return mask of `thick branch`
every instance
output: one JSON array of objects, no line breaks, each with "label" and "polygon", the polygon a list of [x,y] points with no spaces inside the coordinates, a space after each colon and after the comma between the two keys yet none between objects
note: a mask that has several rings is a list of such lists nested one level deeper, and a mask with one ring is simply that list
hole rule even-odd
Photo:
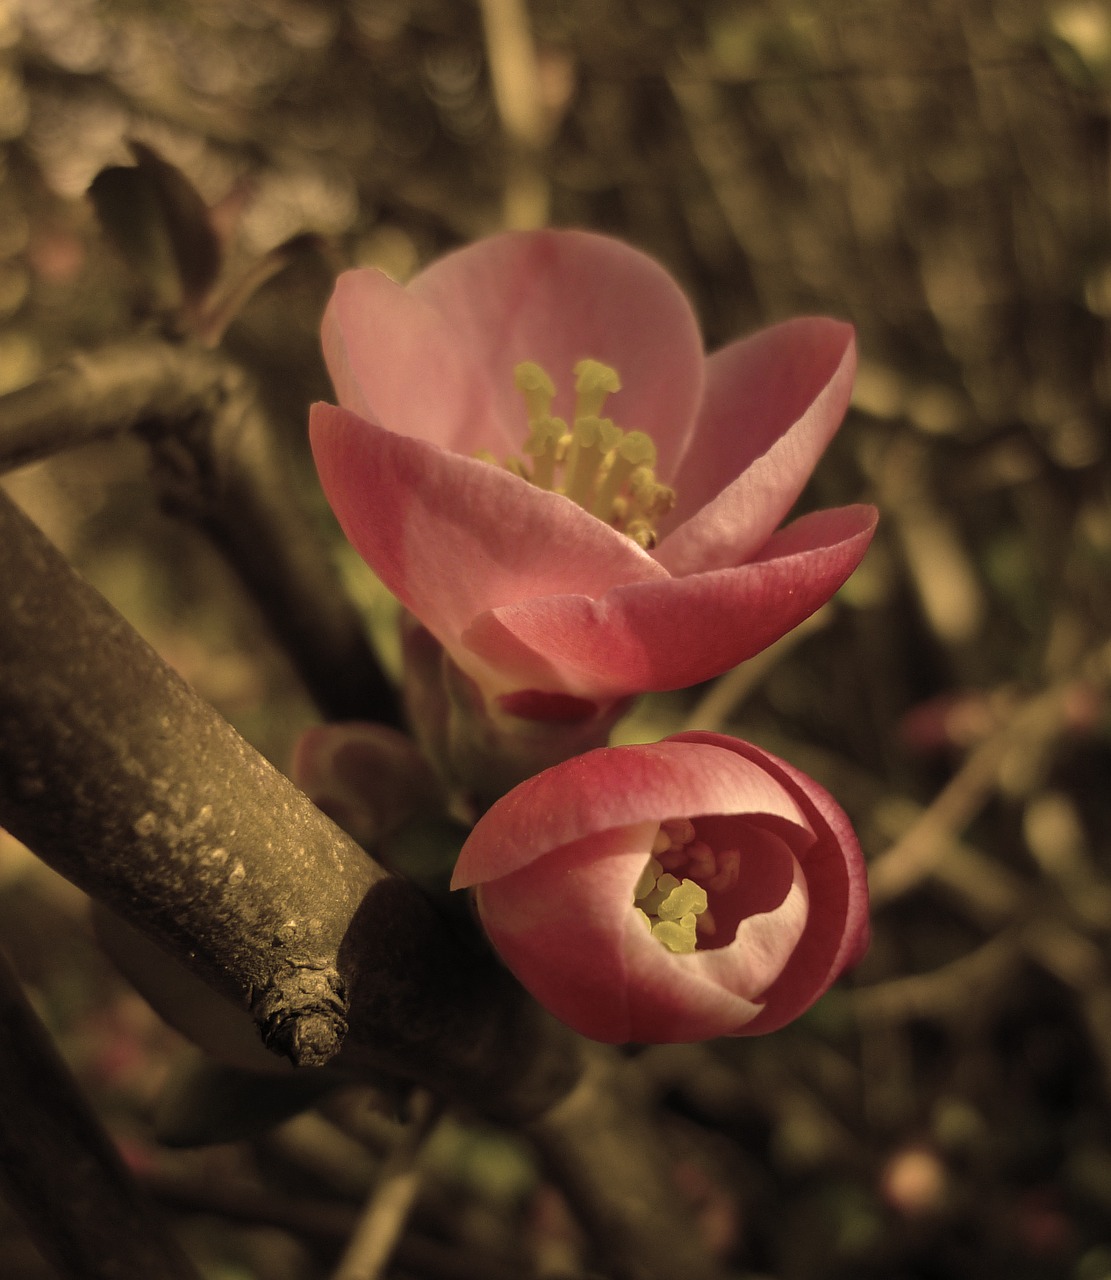
[{"label": "thick branch", "polygon": [[463,950],[418,889],[384,872],[174,674],[98,593],[83,582],[6,497],[0,503],[0,759],[0,821],[56,869],[162,945],[208,983],[252,1011],[269,1046],[299,1063],[323,1063],[336,1053],[351,1020],[349,1061],[363,1056],[472,1100],[502,1098],[506,1111],[545,1105],[546,1096],[523,1099],[541,1078],[541,1092],[576,1072],[573,1041],[563,1035],[553,1064],[543,1059],[544,1035],[537,1036],[531,1007],[492,964]]},{"label": "thick branch", "polygon": [[0,1182],[8,1199],[20,1210],[44,1257],[68,1280],[197,1280],[196,1272],[163,1228],[84,1100],[68,1070],[25,997],[4,955],[0,952]]},{"label": "thick branch", "polygon": [[633,1066],[610,1049],[592,1045],[587,1068],[572,1091],[526,1128],[528,1133],[584,1225],[620,1280],[649,1280],[662,1275],[692,1280],[712,1280],[720,1274],[687,1207],[681,1203],[671,1176],[674,1163]]},{"label": "thick branch", "polygon": [[175,675],[6,498],[0,500],[0,821],[56,869],[123,916],[207,982],[252,1011],[271,1047],[300,1063],[324,1062],[334,1055],[349,1023],[340,1064],[383,1067],[504,1120],[538,1118],[532,1133],[590,1227],[615,1276],[636,1280],[713,1274],[686,1214],[676,1204],[665,1153],[658,1152],[648,1116],[614,1087],[613,1054],[598,1050],[596,1070],[580,1088],[583,1042],[545,1016],[494,961],[460,943],[417,889],[384,871],[256,753]]},{"label": "thick branch", "polygon": [[366,641],[359,618],[348,601],[315,530],[295,495],[248,377],[236,366],[215,352],[147,336],[75,356],[36,383],[0,398],[0,471],[49,456],[67,448],[137,430],[152,442],[158,479],[166,506],[196,522],[213,540],[251,592],[326,717],[371,719],[396,724],[399,714],[395,696]]}]

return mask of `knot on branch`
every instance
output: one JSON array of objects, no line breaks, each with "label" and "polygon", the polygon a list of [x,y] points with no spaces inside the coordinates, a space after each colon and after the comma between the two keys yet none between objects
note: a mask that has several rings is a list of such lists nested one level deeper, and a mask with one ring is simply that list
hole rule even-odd
[{"label": "knot on branch", "polygon": [[347,999],[345,985],[336,968],[321,962],[304,961],[290,963],[275,975],[267,986],[252,999],[251,1012],[259,1026],[264,1044],[270,1050],[287,1058],[296,1066],[323,1066],[339,1052],[347,1032]]},{"label": "knot on branch", "polygon": [[[258,449],[265,432],[256,417],[254,386],[245,374],[231,364],[219,366],[209,382],[199,389],[171,420],[155,416],[141,422],[137,430],[150,446],[153,469],[161,503],[166,512],[204,524],[222,509],[234,469],[242,467],[247,453]],[[248,448],[246,436],[251,432],[256,438]]]}]

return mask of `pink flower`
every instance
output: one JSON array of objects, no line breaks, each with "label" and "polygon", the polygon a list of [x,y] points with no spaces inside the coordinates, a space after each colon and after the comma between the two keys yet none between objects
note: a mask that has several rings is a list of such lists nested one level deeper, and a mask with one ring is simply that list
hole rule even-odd
[{"label": "pink flower", "polygon": [[868,944],[867,893],[862,854],[848,819],[827,792],[802,773],[755,746],[717,734],[687,732],[654,745],[602,748],[562,763],[518,785],[480,819],[462,849],[452,887],[474,887],[478,913],[490,940],[521,983],[557,1017],[584,1035],[606,1042],[676,1042],[775,1030],[806,1010],[846,967],[858,960]]},{"label": "pink flower", "polygon": [[[502,712],[540,720],[582,719],[642,691],[679,688],[713,677],[757,652],[808,616],[840,586],[864,555],[876,522],[873,507],[854,506],[810,514],[778,530],[846,410],[856,362],[851,326],[827,318],[789,320],[705,358],[695,318],[683,294],[658,263],[618,241],[575,230],[501,234],[447,256],[402,287],[373,270],[341,275],[323,321],[324,351],[341,406],[313,406],[310,436],[323,488],[346,534],[373,570]],[[580,429],[594,454],[577,481],[572,476]],[[619,437],[631,448],[624,481],[615,461]],[[560,449],[560,464],[542,458],[544,448]],[[579,487],[578,502],[554,490]]]}]

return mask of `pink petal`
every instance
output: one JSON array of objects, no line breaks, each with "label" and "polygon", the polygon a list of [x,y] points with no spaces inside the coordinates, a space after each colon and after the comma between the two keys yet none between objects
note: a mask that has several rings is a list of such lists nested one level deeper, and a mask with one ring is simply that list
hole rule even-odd
[{"label": "pink petal", "polygon": [[745,1027],[743,1034],[759,1034],[772,1031],[791,1021],[812,1004],[849,965],[856,962],[867,947],[869,931],[866,869],[857,838],[844,812],[822,787],[787,763],[753,745],[715,734],[693,733],[679,735],[670,741],[722,746],[761,766],[793,791],[818,838],[800,857],[810,900],[808,926],[782,974],[764,995],[764,1010]]},{"label": "pink petal", "polygon": [[[755,813],[775,816],[808,831],[806,822],[789,793],[758,765],[713,744],[672,741],[629,748],[599,748],[527,779],[502,798],[479,820],[460,853],[452,881],[453,889],[489,882],[532,866],[551,852],[603,830],[684,815]],[[640,864],[630,882],[631,887],[644,864]]]},{"label": "pink petal", "polygon": [[469,455],[484,447],[500,458],[520,448],[518,434],[496,414],[487,369],[472,360],[450,323],[425,301],[376,270],[349,270],[339,277],[323,318],[322,337],[325,359],[342,406],[397,433],[433,443]]},{"label": "pink petal", "polygon": [[[671,955],[641,927],[626,930],[629,952],[626,967],[630,1024],[628,1039],[646,1043],[686,1042],[740,1033],[761,1015],[764,989],[782,972],[807,924],[807,898],[805,882],[797,862],[787,847],[779,842],[782,858],[762,867],[758,856],[745,871],[779,881],[775,906],[742,920],[735,939],[728,947],[685,955]],[[663,952],[667,963],[661,966],[658,952]]]},{"label": "pink petal", "polygon": [[588,1036],[617,1044],[628,1038],[623,912],[632,913],[632,888],[646,861],[657,824],[645,823],[597,832],[559,850],[557,854],[479,886],[476,901],[484,930],[506,964],[520,981],[551,1013]]},{"label": "pink petal", "polygon": [[[742,869],[739,888],[740,904],[726,903],[735,910],[739,907],[740,917],[733,940],[723,947],[701,950],[698,954],[705,973],[730,991],[756,1001],[781,974],[808,922],[808,894],[801,866],[789,843],[774,833],[747,822],[741,849]],[[720,929],[724,912],[715,906],[715,920]],[[812,841],[808,832],[803,847]]]},{"label": "pink petal", "polygon": [[694,440],[675,485],[679,501],[655,557],[676,576],[727,567],[749,559],[766,541],[791,508],[840,423],[848,405],[856,361],[852,326],[828,319],[804,318],[783,323],[721,350],[709,358],[706,393]]},{"label": "pink petal", "polygon": [[712,953],[700,952],[681,956],[668,951],[630,911],[625,923],[627,997],[629,1026],[622,1040],[643,1043],[686,1043],[737,1033],[761,1012],[761,1003],[737,994],[737,989],[717,982],[703,961]]},{"label": "pink petal", "polygon": [[[704,976],[694,956],[676,956],[651,937],[632,907],[633,886],[645,864],[656,823],[601,831],[562,848],[519,871],[480,886],[477,899],[480,916],[489,938],[518,979],[549,1011],[582,1034],[613,1044],[635,1039],[688,1040],[719,1034],[745,1024],[759,1009]],[[654,1012],[631,1016],[630,1001],[648,1002]],[[648,1034],[655,1024],[662,1028],[659,1036]]]},{"label": "pink petal", "polygon": [[698,324],[687,300],[666,271],[651,258],[616,240],[583,231],[543,231],[493,236],[437,260],[408,285],[409,292],[441,314],[455,340],[462,363],[484,371],[493,390],[493,415],[503,424],[519,424],[519,440],[524,440],[526,419],[522,399],[513,382],[514,365],[528,359],[542,365],[558,387],[553,412],[569,420],[574,408],[573,367],[582,358],[597,359],[617,369],[624,388],[608,400],[604,411],[624,428],[649,431],[659,449],[659,474],[672,475],[683,455],[701,399],[704,363]]},{"label": "pink petal", "polygon": [[642,549],[563,497],[537,489],[500,468],[386,431],[344,410],[320,403],[311,410],[310,431],[316,464],[326,496],[349,540],[391,591],[450,649],[475,614],[537,595],[572,593],[600,595],[616,584],[666,576]]},{"label": "pink petal", "polygon": [[689,577],[618,585],[599,599],[567,595],[514,602],[475,618],[462,637],[465,647],[521,684],[543,686],[552,671],[558,672],[562,691],[603,700],[635,692],[682,688],[719,674],[755,654],[806,618],[831,597],[861,561],[873,534],[878,513],[867,505],[817,512],[799,519],[769,539],[757,562]]}]

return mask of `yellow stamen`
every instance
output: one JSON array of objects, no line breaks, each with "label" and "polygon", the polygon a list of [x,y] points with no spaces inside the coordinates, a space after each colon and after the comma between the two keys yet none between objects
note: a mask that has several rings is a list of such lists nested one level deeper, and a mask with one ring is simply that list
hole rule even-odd
[{"label": "yellow stamen", "polygon": [[657,539],[656,533],[649,522],[643,519],[635,519],[628,522],[623,530],[626,535],[644,550],[651,550],[656,545]]},{"label": "yellow stamen", "polygon": [[717,940],[718,925],[710,905],[712,899],[729,911],[727,895],[737,883],[741,872],[741,851],[735,848],[716,851],[712,844],[700,838],[693,821],[681,818],[662,821],[651,844],[652,851],[635,885],[632,906],[648,925],[654,938],[673,953],[688,954],[701,948],[719,946],[728,939]]},{"label": "yellow stamen", "polygon": [[[652,464],[639,466],[632,474],[629,484],[632,502],[640,514],[648,518],[658,518],[668,513],[674,508],[676,497],[674,490],[657,482],[652,468],[654,464],[654,459]],[[653,460],[655,451],[653,445]]]},{"label": "yellow stamen", "polygon": [[608,395],[621,389],[621,382],[616,370],[600,362],[590,359],[579,360],[574,367],[576,382],[577,400],[575,418],[597,416]]},{"label": "yellow stamen", "polygon": [[679,886],[671,890],[666,899],[660,903],[657,914],[661,920],[679,919],[688,914],[699,915],[708,908],[708,898],[704,888],[691,879],[684,879]]},{"label": "yellow stamen", "polygon": [[548,489],[553,487],[555,468],[560,456],[560,445],[567,431],[566,424],[562,419],[547,416],[533,418],[530,424],[530,433],[523,450],[535,459],[531,481],[538,487]]},{"label": "yellow stamen", "polygon": [[549,416],[552,398],[555,392],[555,385],[544,369],[534,362],[526,361],[515,366],[514,375],[515,385],[524,394],[530,423]]},{"label": "yellow stamen", "polygon": [[[654,938],[674,953],[691,953],[696,950],[699,921],[708,910],[708,897],[705,889],[692,879],[681,880],[665,871],[656,857],[650,857],[634,888],[634,910],[646,920]],[[713,933],[713,920],[703,932]]]},{"label": "yellow stamen", "polygon": [[[640,431],[624,432],[611,418],[599,416],[607,396],[622,389],[616,370],[594,359],[584,359],[575,364],[576,406],[571,426],[550,414],[556,387],[546,371],[533,361],[520,362],[514,369],[515,384],[525,398],[530,433],[521,452],[532,462],[510,457],[502,466],[540,488],[564,495],[647,550],[656,545],[658,521],[674,507],[675,493],[655,479],[656,449],[650,437]],[[485,461],[496,461],[484,450],[478,456]]]},{"label": "yellow stamen", "polygon": [[678,920],[666,920],[652,926],[652,936],[673,953],[688,954],[695,952],[697,948],[697,940],[695,916],[690,915]]},{"label": "yellow stamen", "polygon": [[572,443],[567,457],[565,495],[589,511],[596,481],[607,455],[621,437],[621,431],[611,420],[592,416],[576,416],[572,432]]},{"label": "yellow stamen", "polygon": [[639,900],[655,889],[658,877],[663,874],[663,869],[654,858],[650,858],[640,877],[634,890],[634,899]]},{"label": "yellow stamen", "polygon": [[614,508],[615,501],[621,492],[642,467],[653,468],[656,461],[656,448],[650,437],[639,431],[631,431],[620,437],[615,446],[612,461],[599,488],[592,507],[592,514],[605,519]]}]

